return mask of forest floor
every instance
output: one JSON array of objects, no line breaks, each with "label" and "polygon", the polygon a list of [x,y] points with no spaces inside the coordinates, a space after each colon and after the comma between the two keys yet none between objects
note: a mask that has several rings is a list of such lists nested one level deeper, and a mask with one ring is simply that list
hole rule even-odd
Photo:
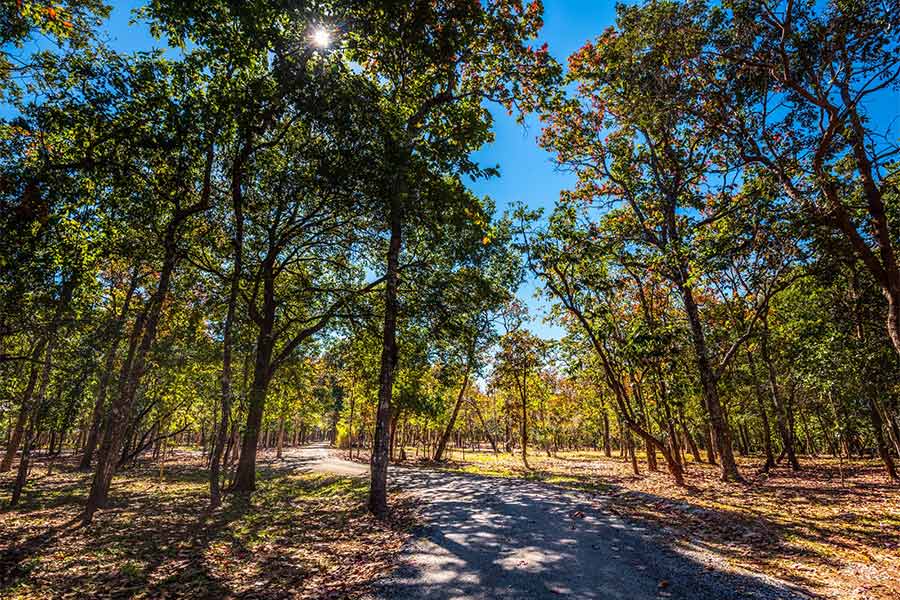
[{"label": "forest floor", "polygon": [[[258,488],[249,500],[227,496],[221,509],[207,516],[208,492],[207,474],[197,453],[180,452],[163,464],[146,464],[120,472],[113,484],[110,508],[99,512],[90,528],[77,527],[77,518],[83,506],[91,476],[76,471],[71,461],[37,462],[19,508],[0,511],[0,597],[5,599],[86,598],[360,598],[368,596],[371,582],[389,569],[408,536],[407,532],[416,515],[412,497],[399,496],[393,521],[382,525],[365,513],[366,480],[342,475],[305,472],[296,465],[266,460],[258,472]],[[1,502],[5,502],[13,474],[0,474]]]},{"label": "forest floor", "polygon": [[[757,460],[739,459],[749,485],[720,483],[715,467],[690,463],[687,489],[674,488],[665,472],[633,476],[629,463],[594,452],[562,452],[552,458],[532,453],[526,470],[518,456],[453,451],[442,465],[411,459],[392,468],[394,519],[384,526],[365,515],[366,453],[355,463],[344,461],[323,445],[287,450],[283,461],[266,452],[261,454],[258,491],[248,501],[233,496],[213,515],[203,514],[208,500],[206,473],[197,453],[180,452],[163,464],[144,464],[124,471],[115,479],[111,504],[87,530],[76,525],[90,479],[67,461],[37,462],[20,508],[0,512],[0,598],[359,598],[557,598],[796,598],[798,590],[811,597],[876,600],[895,599],[900,588],[900,488],[888,484],[877,462],[802,458],[804,470],[795,474],[781,467],[768,476],[756,474]],[[0,490],[8,490],[13,474],[1,474]]]},{"label": "forest floor", "polygon": [[816,596],[852,600],[896,600],[900,595],[900,486],[889,484],[878,461],[858,460],[840,462],[827,458],[800,457],[803,468],[798,474],[782,467],[767,475],[758,473],[759,459],[738,458],[748,485],[722,483],[716,466],[689,463],[686,489],[673,486],[660,459],[660,473],[647,473],[645,462],[640,463],[641,476],[633,476],[630,463],[595,452],[560,452],[557,457],[529,454],[530,470],[523,467],[520,455],[454,451],[441,468],[454,472],[501,478],[518,478],[591,493],[605,499],[604,510],[652,530],[660,542],[689,552],[698,549],[719,558],[722,566],[736,571],[762,573],[787,582]]}]

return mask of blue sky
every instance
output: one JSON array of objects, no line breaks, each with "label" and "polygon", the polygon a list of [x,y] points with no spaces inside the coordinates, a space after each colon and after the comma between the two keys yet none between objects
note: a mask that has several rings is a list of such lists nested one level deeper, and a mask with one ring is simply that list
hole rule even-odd
[{"label": "blue sky", "polygon": [[[492,110],[495,120],[495,141],[478,152],[475,157],[485,166],[500,165],[500,177],[476,182],[470,186],[475,193],[492,197],[500,209],[520,202],[532,208],[542,208],[548,213],[562,190],[574,184],[574,177],[555,168],[548,153],[537,146],[536,139],[540,132],[539,122],[532,117],[523,127],[501,110]],[[544,27],[538,43],[547,42],[550,53],[564,65],[567,57],[589,40],[593,39],[614,22],[615,2],[601,0],[545,0]],[[535,283],[529,279],[518,294],[528,305],[533,318],[531,329],[539,336],[556,338],[562,336],[562,328],[543,321],[546,309],[543,302],[534,299]]]}]

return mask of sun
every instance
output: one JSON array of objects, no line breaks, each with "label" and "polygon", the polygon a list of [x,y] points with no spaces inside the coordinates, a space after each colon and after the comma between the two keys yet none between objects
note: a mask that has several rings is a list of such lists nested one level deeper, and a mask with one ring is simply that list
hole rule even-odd
[{"label": "sun", "polygon": [[331,42],[331,36],[330,32],[326,29],[322,28],[318,28],[313,31],[312,36],[312,41],[314,45],[320,48],[326,48],[330,46]]}]

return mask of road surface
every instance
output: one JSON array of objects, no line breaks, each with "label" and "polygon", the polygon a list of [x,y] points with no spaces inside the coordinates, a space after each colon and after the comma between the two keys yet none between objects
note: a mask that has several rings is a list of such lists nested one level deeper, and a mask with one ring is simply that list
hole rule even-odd
[{"label": "road surface", "polygon": [[[610,499],[601,495],[573,491],[521,480],[391,467],[391,485],[416,492],[426,504],[421,511],[426,521],[405,551],[399,569],[377,585],[376,597],[385,600],[595,599],[600,600],[677,598],[688,600],[774,599],[795,600],[809,598],[779,582],[757,575],[724,573],[717,557],[700,549],[662,541],[641,525],[627,522],[603,508]],[[299,469],[353,476],[368,476],[368,465],[338,459],[323,444],[290,451],[285,458]]]},{"label": "road surface", "polygon": [[295,469],[300,471],[333,474],[344,476],[369,476],[369,468],[367,464],[340,459],[336,454],[327,444],[323,442],[296,448],[284,448],[282,460],[274,460],[270,457],[264,460],[260,460],[260,463],[276,466],[280,469]]}]

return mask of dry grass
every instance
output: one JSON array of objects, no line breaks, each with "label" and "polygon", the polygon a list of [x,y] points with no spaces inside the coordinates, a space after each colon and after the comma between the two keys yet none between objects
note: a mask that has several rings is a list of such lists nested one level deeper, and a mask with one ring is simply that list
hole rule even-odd
[{"label": "dry grass", "polygon": [[[407,536],[411,507],[410,499],[404,499],[394,521],[383,525],[365,514],[365,483],[358,479],[262,470],[257,492],[250,498],[228,497],[221,509],[210,515],[203,515],[208,501],[206,473],[196,459],[183,454],[161,471],[154,464],[125,471],[114,483],[111,507],[101,513],[87,530],[76,525],[90,479],[65,464],[48,476],[46,465],[37,465],[21,507],[0,514],[0,597],[6,599],[112,597],[147,598],[360,598],[366,596],[370,584],[390,566]],[[7,488],[13,477],[3,474],[0,484]]]}]

